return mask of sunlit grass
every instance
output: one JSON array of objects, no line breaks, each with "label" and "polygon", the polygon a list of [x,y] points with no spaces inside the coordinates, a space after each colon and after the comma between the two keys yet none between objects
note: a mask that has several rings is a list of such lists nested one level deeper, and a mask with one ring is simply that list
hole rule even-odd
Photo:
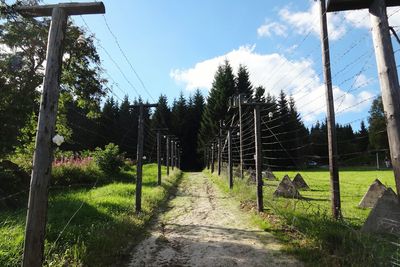
[{"label": "sunlit grass", "polygon": [[[45,254],[46,265],[57,266],[108,266],[124,259],[129,255],[129,247],[138,242],[143,234],[145,227],[162,203],[167,199],[168,193],[178,181],[181,173],[175,172],[167,178],[163,168],[163,181],[162,186],[157,186],[157,164],[144,165],[142,211],[139,215],[135,211],[135,197],[134,168],[127,172],[132,176],[132,182],[119,182],[88,189],[66,189],[50,192]],[[22,209],[0,213],[0,266],[17,266],[21,265],[23,240],[26,210]],[[67,223],[78,209],[79,210],[69,224]],[[67,224],[64,232],[61,232]]]},{"label": "sunlit grass", "polygon": [[[270,223],[259,226],[272,232],[286,245],[284,250],[295,255],[309,266],[388,266],[393,256],[398,252],[392,241],[397,241],[393,237],[363,234],[359,230],[371,210],[358,208],[358,204],[370,185],[377,178],[387,186],[394,187],[394,178],[392,170],[375,170],[359,168],[348,168],[340,170],[340,184],[343,221],[336,221],[332,219],[331,210],[330,176],[328,170],[319,169],[299,171],[310,187],[310,190],[300,190],[303,200],[272,197],[279,181],[264,181],[265,186],[263,188],[265,213],[258,215]],[[229,190],[227,178],[225,172],[220,178],[216,175],[210,175],[208,171],[204,171],[222,190],[238,199],[245,207],[255,210],[256,190],[255,184],[249,183],[245,180],[235,177],[233,190]],[[298,173],[294,171],[280,171],[274,173],[280,181],[286,173],[292,179]]]}]

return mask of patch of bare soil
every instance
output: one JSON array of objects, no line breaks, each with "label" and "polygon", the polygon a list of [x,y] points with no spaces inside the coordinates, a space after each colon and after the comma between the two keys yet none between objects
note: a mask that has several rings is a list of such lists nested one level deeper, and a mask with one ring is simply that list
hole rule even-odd
[{"label": "patch of bare soil", "polygon": [[170,209],[157,220],[151,231],[150,236],[138,245],[132,255],[130,266],[269,266],[302,266],[302,264],[291,257],[281,252],[281,245],[269,234],[251,223],[251,219],[249,215],[240,210],[238,203],[218,190],[202,173],[188,173],[185,177],[178,190],[177,196],[170,203]]}]

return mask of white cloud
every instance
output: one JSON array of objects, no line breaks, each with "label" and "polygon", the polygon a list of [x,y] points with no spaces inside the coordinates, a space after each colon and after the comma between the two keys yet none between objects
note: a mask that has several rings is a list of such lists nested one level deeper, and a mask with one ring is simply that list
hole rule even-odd
[{"label": "white cloud", "polygon": [[[282,90],[289,95],[293,95],[299,111],[307,122],[315,120],[318,116],[326,113],[325,98],[325,88],[313,67],[313,63],[310,59],[289,60],[283,55],[275,53],[271,54],[260,54],[255,51],[255,46],[243,46],[229,52],[224,55],[219,56],[199,62],[191,68],[171,70],[170,77],[177,82],[184,84],[187,90],[192,90],[198,88],[210,90],[214,76],[219,65],[223,63],[225,59],[229,61],[235,73],[240,64],[247,66],[250,76],[251,81],[254,86],[263,85],[266,89],[266,91],[276,96]],[[340,110],[350,108],[343,112],[358,110],[365,107],[356,103],[368,96],[368,92],[364,91],[356,95],[350,93],[346,93],[338,87],[334,87],[334,94],[335,98],[345,95],[340,106]],[[353,109],[349,109],[353,106],[358,108]]]},{"label": "white cloud", "polygon": [[[299,34],[303,35],[307,34],[311,31],[315,36],[320,36],[320,11],[319,2],[312,1],[308,10],[299,12],[291,11],[289,7],[285,7],[279,11],[279,14],[281,21],[284,21],[292,27],[294,27],[295,31]],[[336,40],[343,36],[346,32],[346,26],[343,22],[343,16],[339,13],[328,13],[328,28],[329,36],[332,40]]]},{"label": "white cloud", "polygon": [[270,23],[266,22],[266,23],[262,25],[257,29],[257,33],[259,37],[269,37],[273,34],[280,36],[286,36],[287,34],[287,27],[283,24],[276,22],[272,22]]},{"label": "white cloud", "polygon": [[373,79],[366,77],[364,74],[360,74],[355,77],[353,88],[362,88],[368,86],[373,80]]},{"label": "white cloud", "polygon": [[[282,36],[286,33],[288,29],[293,29],[297,34],[304,35],[311,33],[318,38],[320,35],[320,11],[319,2],[312,1],[310,0],[308,9],[304,11],[293,11],[289,5],[279,10],[279,20],[277,21],[266,23],[260,26],[257,31],[259,37],[269,37],[273,34]],[[369,12],[367,8],[360,10],[355,10],[331,13],[327,14],[329,38],[334,41],[340,38],[353,28],[369,29],[371,28]],[[400,26],[400,13],[397,7],[389,7],[388,10],[389,24],[392,26]]]}]

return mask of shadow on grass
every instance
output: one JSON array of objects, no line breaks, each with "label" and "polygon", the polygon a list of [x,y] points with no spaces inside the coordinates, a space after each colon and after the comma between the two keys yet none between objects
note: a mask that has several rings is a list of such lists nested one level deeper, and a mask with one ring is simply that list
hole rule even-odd
[{"label": "shadow on grass", "polygon": [[[352,228],[346,223],[339,221],[335,221],[326,215],[322,214],[315,215],[283,212],[283,216],[290,227],[283,227],[272,230],[282,241],[290,244],[286,250],[293,254],[306,263],[312,265],[318,264],[318,266],[390,266],[392,257],[396,252],[397,248],[391,243],[394,237],[372,235],[368,235]],[[309,245],[298,245],[305,236],[295,236],[299,233],[306,236],[310,243]],[[292,233],[291,232],[295,227],[296,231]]]}]

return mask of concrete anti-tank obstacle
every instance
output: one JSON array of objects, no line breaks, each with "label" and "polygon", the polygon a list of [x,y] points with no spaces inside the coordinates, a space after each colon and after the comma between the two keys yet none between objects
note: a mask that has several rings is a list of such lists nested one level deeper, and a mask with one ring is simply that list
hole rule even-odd
[{"label": "concrete anti-tank obstacle", "polygon": [[399,200],[395,192],[391,188],[387,188],[382,195],[378,200],[373,208],[370,213],[361,230],[364,232],[379,233],[383,233],[400,234],[400,205]]},{"label": "concrete anti-tank obstacle", "polygon": [[276,181],[277,180],[276,176],[271,172],[273,171],[267,170],[265,171],[263,171],[262,174],[262,178],[265,179],[272,181]]},{"label": "concrete anti-tank obstacle", "polygon": [[308,185],[305,181],[303,177],[302,177],[300,173],[297,173],[292,182],[294,186],[298,189],[303,189],[305,190],[310,189]]},{"label": "concrete anti-tank obstacle", "polygon": [[282,180],[279,184],[273,195],[276,196],[280,197],[293,198],[298,198],[298,199],[302,198],[299,192],[293,184],[288,176],[289,175],[285,175]]},{"label": "concrete anti-tank obstacle", "polygon": [[368,190],[363,197],[358,206],[361,208],[373,208],[376,203],[378,200],[380,198],[387,188],[377,179],[370,186]]}]

